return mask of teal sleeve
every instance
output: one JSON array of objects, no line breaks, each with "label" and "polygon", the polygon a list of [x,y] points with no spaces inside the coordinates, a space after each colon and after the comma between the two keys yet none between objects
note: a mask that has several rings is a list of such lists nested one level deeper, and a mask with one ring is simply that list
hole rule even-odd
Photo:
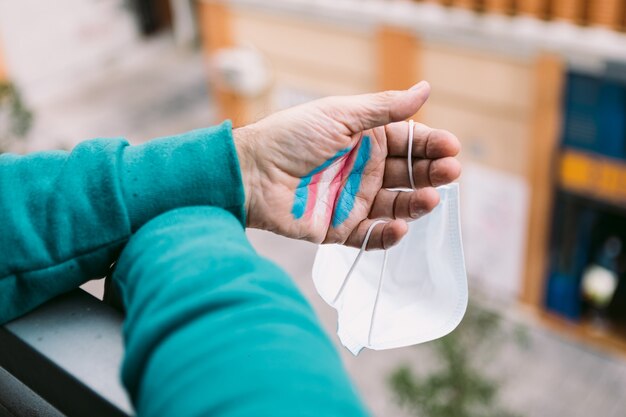
[{"label": "teal sleeve", "polygon": [[162,213],[178,207],[198,205],[215,205],[226,209],[236,216],[239,223],[244,224],[244,197],[236,153],[232,139],[230,121],[218,126],[151,141],[140,146],[131,146],[123,139],[96,139],[79,144],[71,153],[57,151],[36,153],[24,156],[5,154],[0,156],[0,322],[7,321],[35,307],[48,299],[76,287],[87,280],[104,276],[131,234],[149,220]]},{"label": "teal sleeve", "polygon": [[334,347],[321,328],[311,308],[286,274],[271,262],[257,255],[247,240],[240,222],[230,213],[214,207],[189,207],[168,212],[152,220],[133,236],[121,254],[114,276],[128,310],[124,331],[126,351],[122,372],[122,379],[131,396],[139,417],[173,416],[182,417],[253,417],[361,417],[367,415],[346,374]]}]

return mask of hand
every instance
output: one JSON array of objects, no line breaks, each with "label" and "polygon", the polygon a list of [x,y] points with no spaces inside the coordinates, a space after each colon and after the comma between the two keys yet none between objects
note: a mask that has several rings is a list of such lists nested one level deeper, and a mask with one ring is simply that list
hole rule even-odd
[{"label": "hand", "polygon": [[416,123],[414,129],[412,174],[417,189],[412,192],[391,191],[387,188],[410,188],[407,160],[408,123],[403,121],[416,113],[428,98],[430,87],[425,81],[408,90],[363,95],[325,98],[279,112],[257,122],[234,131],[234,139],[240,161],[245,192],[248,226],[272,231],[285,236],[320,243],[341,243],[359,248],[369,227],[376,218],[395,219],[374,228],[367,249],[387,248],[397,243],[409,231],[406,221],[416,219],[431,211],[439,203],[439,195],[433,187],[451,182],[460,175],[460,163],[454,158],[460,150],[460,143],[452,133]]}]

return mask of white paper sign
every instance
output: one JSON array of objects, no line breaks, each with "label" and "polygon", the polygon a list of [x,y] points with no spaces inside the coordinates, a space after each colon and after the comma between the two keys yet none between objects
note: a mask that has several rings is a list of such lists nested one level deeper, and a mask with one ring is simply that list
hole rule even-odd
[{"label": "white paper sign", "polygon": [[481,289],[498,298],[515,298],[520,292],[521,278],[524,270],[528,208],[529,189],[526,180],[522,177],[474,163],[463,165],[461,210],[464,245],[468,275]]}]

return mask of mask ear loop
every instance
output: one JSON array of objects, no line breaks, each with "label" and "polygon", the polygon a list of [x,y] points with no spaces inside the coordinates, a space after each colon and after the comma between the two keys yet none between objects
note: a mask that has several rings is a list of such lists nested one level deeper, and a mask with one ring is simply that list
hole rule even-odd
[{"label": "mask ear loop", "polygon": [[409,120],[408,141],[408,155],[407,159],[408,173],[410,185],[412,190],[416,189],[414,181],[412,166],[412,152],[414,133],[414,127],[415,123],[413,120]]},{"label": "mask ear loop", "polygon": [[[366,233],[363,243],[344,280],[337,294],[333,300],[332,304],[335,305],[347,286],[348,282],[360,259],[365,251],[374,227],[382,223],[387,223],[383,220],[377,220],[371,224]],[[370,322],[370,327],[368,333],[368,345],[371,345],[371,337],[382,288],[387,263],[388,251],[384,249],[383,263],[380,274],[378,286],[372,310]],[[412,190],[415,189],[412,167],[412,146],[414,134],[414,121],[410,119],[409,123],[407,161],[409,180]]]},{"label": "mask ear loop", "polygon": [[[385,271],[386,270],[388,250],[384,250],[383,265],[381,269],[378,286],[371,315],[369,331],[368,332],[368,345],[371,345],[371,338],[376,316],[380,295],[382,289]],[[414,121],[409,119],[408,134],[407,165],[409,180],[412,192],[416,187],[414,182],[412,166],[412,149],[414,134]],[[367,240],[368,236],[366,236],[366,242]]]},{"label": "mask ear loop", "polygon": [[368,229],[361,247],[346,276],[337,294],[333,300],[332,304],[334,305],[336,303],[343,293],[351,276],[364,252],[365,252],[367,244],[370,238],[372,232],[375,226],[382,223],[387,223],[383,220],[377,220],[372,223]]}]

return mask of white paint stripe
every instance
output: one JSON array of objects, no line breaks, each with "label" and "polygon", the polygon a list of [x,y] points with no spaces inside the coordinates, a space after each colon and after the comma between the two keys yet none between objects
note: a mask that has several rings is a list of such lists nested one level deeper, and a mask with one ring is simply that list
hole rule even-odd
[{"label": "white paint stripe", "polygon": [[317,200],[315,203],[313,211],[313,226],[327,225],[331,222],[327,214],[329,205],[333,206],[335,196],[330,196],[330,183],[339,173],[343,165],[341,162],[333,165],[324,171],[323,172],[318,185],[317,196]]}]

